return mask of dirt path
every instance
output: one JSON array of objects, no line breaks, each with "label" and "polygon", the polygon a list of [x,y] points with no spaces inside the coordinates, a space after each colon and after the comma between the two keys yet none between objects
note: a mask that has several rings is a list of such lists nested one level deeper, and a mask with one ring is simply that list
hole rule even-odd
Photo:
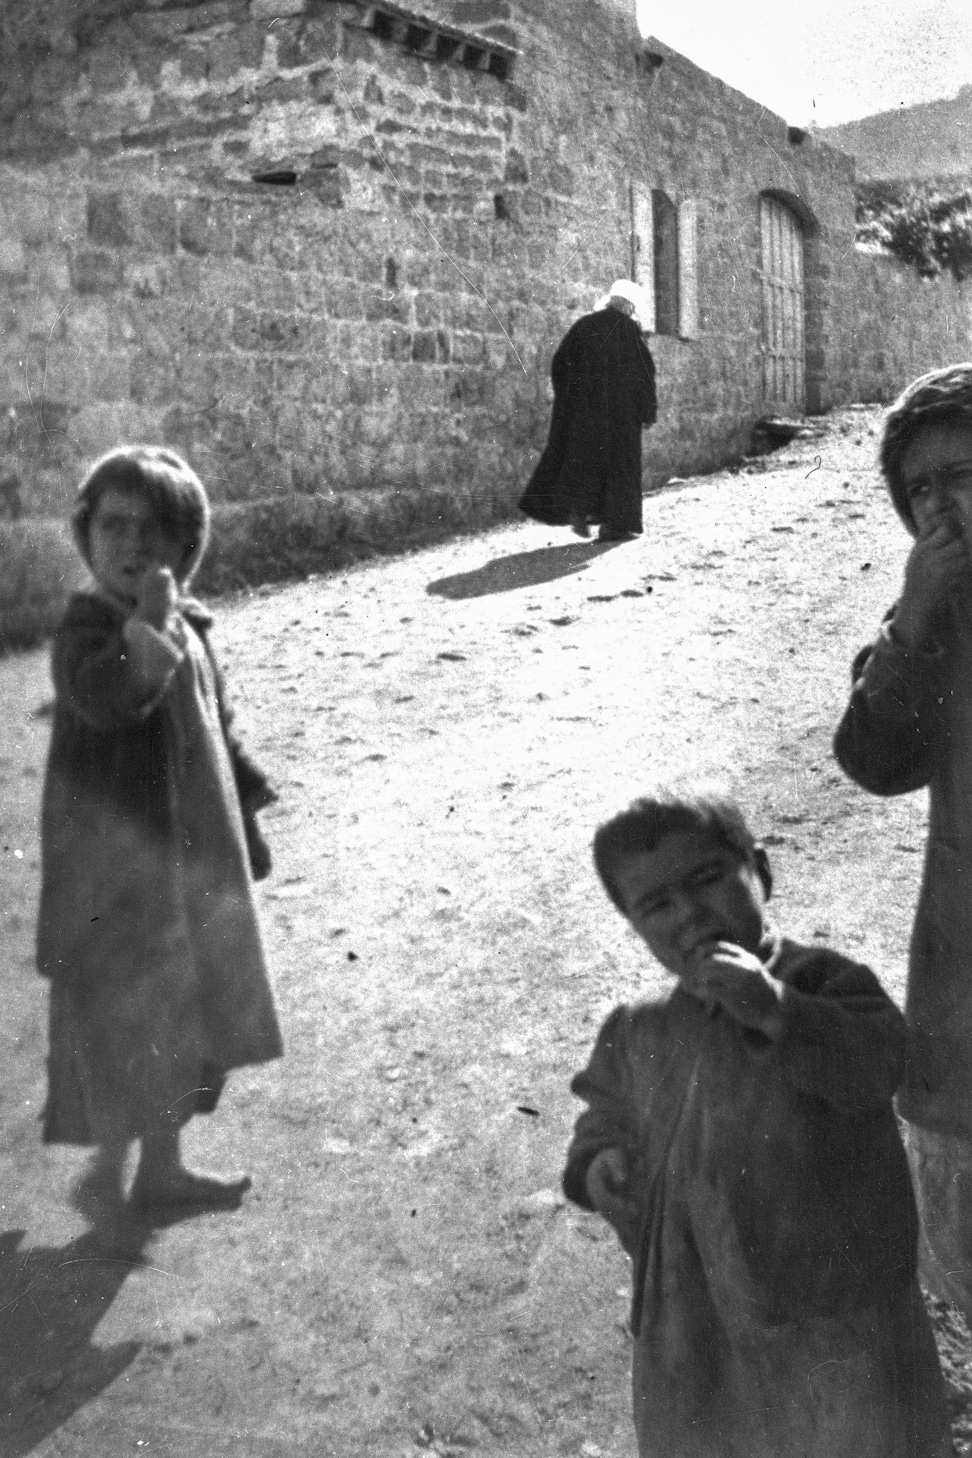
[{"label": "dirt path", "polygon": [[680,484],[646,501],[644,540],[607,549],[529,524],[221,604],[217,632],[244,741],[282,790],[282,803],[264,818],[276,861],[263,901],[289,1053],[280,1065],[235,1076],[217,1114],[191,1135],[200,1160],[252,1170],[255,1190],[241,1214],[180,1224],[161,1234],[145,1267],[132,1271],[95,1259],[64,1199],[77,1156],[40,1147],[35,1120],[43,1097],[43,988],[30,969],[37,872],[37,800],[48,724],[35,712],[49,695],[43,654],[0,663],[0,847],[7,1013],[0,1037],[0,1093],[8,1144],[0,1160],[0,1277],[13,1314],[14,1412],[4,1431],[4,1455],[331,1455],[621,1458],[633,1452],[628,1391],[627,1262],[604,1224],[562,1204],[558,1177],[576,1110],[567,1087],[603,1016],[620,998],[661,985],[596,885],[587,850],[595,824],[659,774],[717,775],[734,787],[773,846],[779,917],[796,938],[821,938],[873,964],[899,996],[925,820],[922,796],[882,803],[849,787],[830,758],[829,739],[847,693],[849,661],[894,597],[907,542],[875,484],[873,411],[836,416],[825,435],[738,472]]}]

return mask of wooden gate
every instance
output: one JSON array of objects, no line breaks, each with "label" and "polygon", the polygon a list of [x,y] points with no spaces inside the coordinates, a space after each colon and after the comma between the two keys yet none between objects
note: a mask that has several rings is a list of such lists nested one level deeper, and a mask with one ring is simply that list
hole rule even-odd
[{"label": "wooden gate", "polygon": [[760,200],[762,271],[762,337],[764,406],[769,411],[781,413],[801,413],[805,407],[804,265],[802,229],[794,213],[776,197],[762,196]]}]

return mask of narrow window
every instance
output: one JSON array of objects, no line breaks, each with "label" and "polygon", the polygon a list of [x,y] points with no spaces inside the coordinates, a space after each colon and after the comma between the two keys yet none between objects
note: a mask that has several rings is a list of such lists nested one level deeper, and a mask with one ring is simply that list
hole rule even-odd
[{"label": "narrow window", "polygon": [[654,266],[655,328],[657,333],[674,335],[678,333],[678,260],[678,212],[673,202],[662,190],[654,189],[652,193],[654,231],[653,248]]},{"label": "narrow window", "polygon": [[630,187],[631,232],[631,277],[643,287],[648,299],[649,315],[646,325],[649,331],[689,339],[697,337],[699,330],[697,243],[697,201],[686,199],[676,206],[664,191],[633,182]]}]

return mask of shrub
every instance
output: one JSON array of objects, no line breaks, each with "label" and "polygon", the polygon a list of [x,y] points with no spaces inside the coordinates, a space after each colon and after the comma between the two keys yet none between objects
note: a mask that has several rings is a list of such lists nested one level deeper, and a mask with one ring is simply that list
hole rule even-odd
[{"label": "shrub", "polygon": [[933,277],[947,269],[958,281],[972,275],[972,194],[967,189],[945,194],[931,185],[924,187],[875,182],[857,189],[857,242],[879,246],[915,268],[923,277]]}]

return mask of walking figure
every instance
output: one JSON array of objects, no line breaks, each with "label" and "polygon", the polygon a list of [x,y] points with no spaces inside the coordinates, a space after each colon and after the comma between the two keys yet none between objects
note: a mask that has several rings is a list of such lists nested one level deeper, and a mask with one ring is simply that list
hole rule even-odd
[{"label": "walking figure", "polygon": [[647,304],[643,288],[627,279],[616,280],[602,305],[573,324],[554,354],[551,370],[554,399],[548,442],[519,503],[524,513],[548,525],[570,525],[579,536],[589,537],[591,524],[600,524],[599,540],[622,541],[642,532],[642,430],[656,420],[655,366],[642,330]]}]

